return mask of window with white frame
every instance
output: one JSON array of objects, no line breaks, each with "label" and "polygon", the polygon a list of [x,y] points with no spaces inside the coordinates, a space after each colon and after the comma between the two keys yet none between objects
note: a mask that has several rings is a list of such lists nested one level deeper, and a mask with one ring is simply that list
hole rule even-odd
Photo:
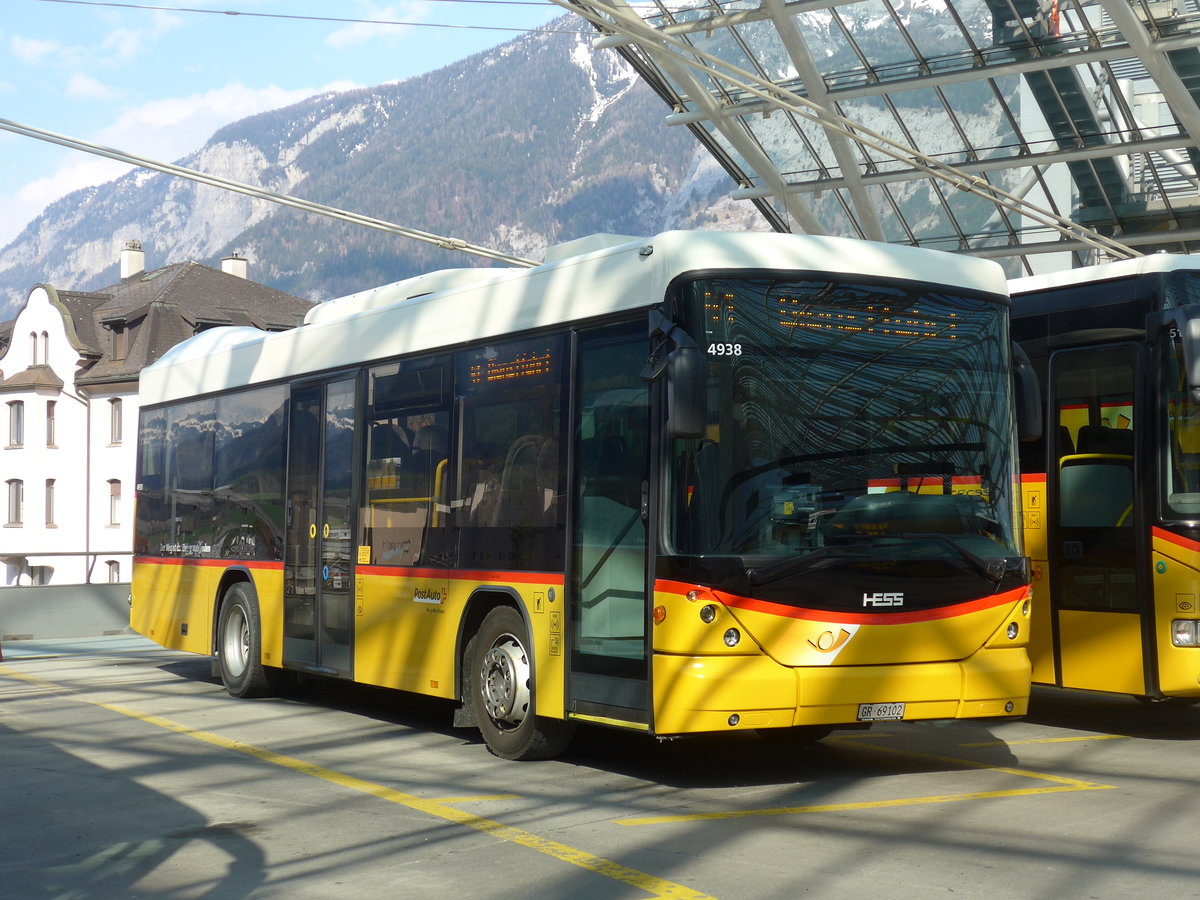
[{"label": "window with white frame", "polygon": [[48,332],[44,331],[41,334],[42,364],[45,365],[49,365],[49,337]]},{"label": "window with white frame", "polygon": [[120,562],[116,560],[109,560],[106,562],[108,573],[108,583],[120,583]]},{"label": "window with white frame", "polygon": [[29,336],[30,342],[30,347],[31,365],[35,366],[38,365],[38,344],[37,333],[31,332]]},{"label": "window with white frame", "polygon": [[23,447],[24,439],[24,402],[19,400],[9,402],[9,434],[8,447]]},{"label": "window with white frame", "polygon": [[19,526],[23,524],[24,502],[24,488],[23,481],[19,479],[9,479],[7,483],[7,526]]},{"label": "window with white frame", "polygon": [[115,526],[120,524],[121,484],[120,480],[114,479],[108,481],[110,489],[109,496],[109,525]]},{"label": "window with white frame", "polygon": [[56,447],[56,401],[52,400],[48,400],[46,404],[46,447]]},{"label": "window with white frame", "polygon": [[120,444],[122,440],[122,400],[119,398],[112,398],[109,400],[110,408],[110,444]]},{"label": "window with white frame", "polygon": [[46,479],[45,484],[45,495],[44,499],[45,507],[45,523],[47,527],[55,527],[55,479]]}]

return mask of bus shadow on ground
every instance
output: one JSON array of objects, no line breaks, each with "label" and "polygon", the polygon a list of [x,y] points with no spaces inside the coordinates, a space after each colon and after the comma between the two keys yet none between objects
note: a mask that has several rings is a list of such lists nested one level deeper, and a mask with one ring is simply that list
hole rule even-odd
[{"label": "bus shadow on ground", "polygon": [[1035,687],[1031,695],[1029,711],[1024,721],[1049,727],[1162,740],[1200,740],[1200,699],[1176,699],[1154,702],[1128,696],[1042,687]]},{"label": "bus shadow on ground", "polygon": [[[991,729],[991,720],[957,720],[941,722],[882,722],[872,728],[835,730],[826,739],[806,742],[769,739],[752,730],[661,739],[639,733],[580,722],[574,740],[555,761],[560,764],[588,768],[677,788],[711,788],[789,784],[830,779],[853,779],[966,770],[985,764],[997,766],[1012,765],[1016,759]],[[405,729],[443,736],[457,743],[467,753],[477,753],[492,761],[477,729],[453,727],[455,702],[402,692],[318,677],[309,679],[286,697],[265,702],[286,702],[351,714]],[[208,659],[185,659],[164,664],[160,669],[183,679],[211,684],[221,692],[219,678],[211,677]],[[540,763],[499,763],[518,767],[544,765]],[[964,752],[963,746],[988,747]],[[227,699],[229,703],[262,702]]]},{"label": "bus shadow on ground", "polygon": [[719,735],[698,735],[663,741],[641,735],[583,727],[564,757],[566,761],[679,788],[751,786],[976,770],[981,766],[1012,766],[1016,758],[990,728],[990,721],[883,722],[870,729],[836,730],[825,739],[806,743],[773,740],[751,731]]}]

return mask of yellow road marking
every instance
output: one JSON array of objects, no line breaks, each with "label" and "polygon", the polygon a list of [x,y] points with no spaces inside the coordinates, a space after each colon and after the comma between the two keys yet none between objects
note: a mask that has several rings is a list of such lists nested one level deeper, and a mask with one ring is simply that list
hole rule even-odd
[{"label": "yellow road marking", "polygon": [[[1049,782],[1055,786],[929,796],[875,801],[869,801],[689,814],[669,815],[615,820],[617,824],[631,826],[672,824],[727,819],[836,812],[871,809],[892,808],[983,799],[990,799],[1092,790],[1113,789],[1115,785],[1107,785],[1054,775],[1007,767],[1000,767],[982,762],[946,757],[871,745],[873,751],[963,766]],[[854,739],[842,738],[837,743],[854,744]]]},{"label": "yellow road marking", "polygon": [[1019,789],[887,800],[773,808],[705,813],[658,816],[615,820],[616,824],[631,826],[685,823],[716,820],[834,812],[902,807],[951,802],[1065,792],[1112,787],[1104,785],[1095,785],[1089,788],[1060,786],[1054,787]]},{"label": "yellow road marking", "polygon": [[71,693],[74,699],[220,748],[237,752],[253,758],[418,811],[524,847],[641,890],[655,897],[685,900],[713,900],[708,895],[515,827],[464,812],[442,801],[423,798],[311,763],[153,715],[83,697],[65,686],[26,675],[1,665],[0,675],[5,675],[34,684]]},{"label": "yellow road marking", "polygon": [[1012,746],[1034,744],[1080,742],[1103,740],[1109,740],[1128,739],[1129,735],[1113,734],[1090,734],[1078,736],[1054,738],[1040,738],[1006,741],[999,741],[961,744],[962,747],[972,749],[999,746]]}]

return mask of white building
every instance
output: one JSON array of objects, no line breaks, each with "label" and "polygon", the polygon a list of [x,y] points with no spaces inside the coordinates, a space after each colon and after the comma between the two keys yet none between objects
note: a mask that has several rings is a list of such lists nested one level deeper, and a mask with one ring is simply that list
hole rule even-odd
[{"label": "white building", "polygon": [[64,291],[45,284],[34,286],[16,319],[0,325],[0,479],[4,489],[0,523],[0,586],[120,582],[129,580],[133,550],[138,372],[172,346],[200,330],[223,324],[251,325],[270,331],[294,327],[312,304],[246,279],[246,261],[236,256],[223,261],[221,271],[189,261],[146,272],[141,244],[130,240],[121,254],[121,281],[94,293]]}]

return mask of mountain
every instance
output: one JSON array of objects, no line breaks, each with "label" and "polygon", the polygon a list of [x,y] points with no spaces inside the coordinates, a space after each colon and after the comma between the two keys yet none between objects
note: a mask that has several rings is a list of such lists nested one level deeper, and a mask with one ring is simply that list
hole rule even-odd
[{"label": "mountain", "polygon": [[[753,205],[728,199],[733,182],[686,129],[665,126],[666,106],[615,52],[593,52],[589,35],[535,32],[416,79],[348,92],[325,94],[226,126],[179,165],[534,260],[550,245],[600,231],[641,235],[671,228],[768,229]],[[11,316],[37,282],[86,291],[118,280],[118,249],[130,238],[142,241],[150,268],[187,259],[211,263],[235,251],[250,259],[252,279],[314,301],[339,296],[437,268],[492,264],[482,259],[154,173],[138,171],[104,185],[76,192],[52,204],[0,253],[0,321]],[[922,148],[946,150],[949,102],[960,111],[957,123],[978,147],[1013,147],[1012,122],[997,112],[996,99],[983,81],[964,82],[844,102],[844,112],[867,127]],[[838,26],[825,10],[796,15],[813,55],[827,72],[852,71],[861,64],[846,31],[877,60],[912,60],[912,52],[874,3],[841,6]],[[755,136],[785,172],[811,172],[832,157],[827,138],[816,124],[804,124],[806,150],[783,115],[759,121]],[[896,0],[892,6],[931,57],[962,45],[957,26],[935,0]],[[946,235],[943,195],[926,179],[894,184],[888,197],[916,235]],[[825,191],[809,199],[815,215],[831,233],[854,233],[839,192]],[[985,228],[994,207],[966,194],[953,197],[957,224],[968,231]],[[759,59],[767,75],[786,80],[796,74],[783,44],[764,40]],[[963,4],[962,15],[981,47],[991,43],[992,18],[986,3]],[[897,214],[885,206],[881,215],[888,240],[911,241]],[[1003,76],[997,83],[1011,109],[1017,106],[1017,76]],[[714,46],[715,52],[738,59],[739,48]],[[1016,169],[994,176],[1010,188]],[[893,109],[904,117],[899,131]],[[723,28],[714,40],[730,40]],[[579,25],[567,16],[558,25]]]},{"label": "mountain", "polygon": [[[528,258],[539,259],[548,245],[598,232],[646,234],[673,227],[767,228],[752,206],[725,200],[732,183],[685,130],[664,125],[665,107],[615,53],[591,51],[589,36],[532,33],[422,77],[355,91],[317,95],[292,106],[241,120],[218,131],[201,149],[177,162],[182,166]],[[118,249],[130,238],[142,241],[149,268],[187,259],[213,263],[234,251],[250,259],[252,279],[316,301],[339,296],[436,268],[491,264],[482,259],[141,169],[106,184],[74,192],[52,204],[0,253],[0,322],[16,313],[33,285],[43,282],[80,291],[118,281]]]}]

